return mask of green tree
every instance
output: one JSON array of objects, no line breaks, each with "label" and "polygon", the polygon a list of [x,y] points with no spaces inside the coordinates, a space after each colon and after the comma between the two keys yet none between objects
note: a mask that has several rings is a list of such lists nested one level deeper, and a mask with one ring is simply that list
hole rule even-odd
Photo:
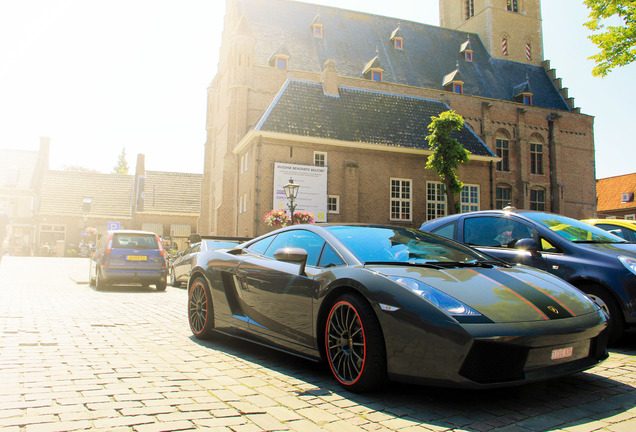
[{"label": "green tree", "polygon": [[122,148],[122,152],[121,153],[118,157],[117,163],[113,169],[113,173],[120,174],[128,174],[129,167],[128,166],[126,159],[126,155],[125,148]]},{"label": "green tree", "polygon": [[[593,32],[602,31],[589,37],[592,41],[601,51],[589,58],[597,62],[592,72],[594,76],[605,77],[615,67],[625,66],[636,60],[636,0],[584,0],[585,5],[590,9],[589,20],[584,25]],[[621,21],[621,25],[606,26],[604,20]]]},{"label": "green tree", "polygon": [[427,126],[431,134],[426,137],[433,151],[426,164],[427,169],[435,170],[444,183],[448,206],[448,214],[456,214],[459,210],[459,201],[455,199],[455,195],[461,193],[464,184],[457,177],[456,170],[460,163],[465,163],[469,161],[470,152],[463,147],[458,141],[450,136],[452,132],[460,130],[464,124],[463,118],[452,110],[440,113],[439,117],[432,117],[432,122]]}]

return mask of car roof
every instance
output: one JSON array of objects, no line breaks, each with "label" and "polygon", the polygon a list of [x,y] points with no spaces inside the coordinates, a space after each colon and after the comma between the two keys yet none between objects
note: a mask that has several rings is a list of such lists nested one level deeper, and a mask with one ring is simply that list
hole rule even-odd
[{"label": "car roof", "polygon": [[601,223],[611,225],[626,227],[633,230],[636,230],[636,221],[631,220],[615,219],[586,219],[581,221],[593,225]]},{"label": "car roof", "polygon": [[126,234],[140,234],[157,235],[156,233],[148,231],[138,230],[109,230],[108,232],[109,234],[113,233],[113,234],[117,233]]}]

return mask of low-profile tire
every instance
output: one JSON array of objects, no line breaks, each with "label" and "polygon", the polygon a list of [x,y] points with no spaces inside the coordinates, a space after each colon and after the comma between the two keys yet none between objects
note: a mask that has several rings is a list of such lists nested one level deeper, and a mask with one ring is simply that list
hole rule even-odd
[{"label": "low-profile tire", "polygon": [[353,294],[345,294],[338,298],[331,307],[326,321],[325,332],[325,348],[326,358],[333,375],[343,387],[352,392],[362,392],[374,390],[387,381],[386,352],[382,332],[379,322],[371,306],[360,296]]},{"label": "low-profile tire", "polygon": [[588,284],[579,287],[582,291],[603,309],[610,316],[607,331],[609,344],[615,342],[623,335],[625,328],[625,324],[622,312],[613,296],[605,289],[596,285]]},{"label": "low-profile tire", "polygon": [[102,277],[100,276],[101,272],[101,270],[99,266],[97,266],[96,269],[95,287],[97,291],[103,290],[106,288],[106,284]]},{"label": "low-profile tire", "polygon": [[155,284],[157,291],[165,291],[167,286],[166,281],[160,281],[162,282],[158,282]]},{"label": "low-profile tire", "polygon": [[169,272],[169,277],[170,285],[174,287],[179,287],[180,285],[180,283],[176,281],[176,279],[173,266],[172,268],[171,266]]},{"label": "low-profile tire", "polygon": [[188,318],[190,327],[193,334],[197,339],[207,340],[212,338],[214,326],[214,312],[210,290],[206,280],[201,277],[197,277],[192,283],[188,291]]}]

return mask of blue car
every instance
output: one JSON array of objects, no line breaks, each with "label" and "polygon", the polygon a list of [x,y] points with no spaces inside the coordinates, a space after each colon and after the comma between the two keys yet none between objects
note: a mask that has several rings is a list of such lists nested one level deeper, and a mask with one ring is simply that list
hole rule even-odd
[{"label": "blue car", "polygon": [[513,209],[509,211],[499,210],[472,212],[448,216],[425,222],[420,229],[465,243],[489,255],[513,264],[523,264],[549,272],[563,279],[583,291],[606,311],[610,318],[609,339],[614,342],[621,336],[625,328],[636,325],[636,246],[606,231],[577,220],[551,213]]},{"label": "blue car", "polygon": [[90,284],[101,290],[112,284],[130,284],[155,285],[158,291],[166,291],[167,266],[166,254],[159,236],[151,232],[131,230],[119,230],[117,231],[108,231],[99,238],[95,251],[91,257],[89,273]]}]

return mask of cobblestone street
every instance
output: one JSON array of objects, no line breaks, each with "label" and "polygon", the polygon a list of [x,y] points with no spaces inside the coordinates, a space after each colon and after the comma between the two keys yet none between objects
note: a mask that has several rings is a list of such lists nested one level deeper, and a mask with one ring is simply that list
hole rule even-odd
[{"label": "cobblestone street", "polygon": [[361,395],[344,392],[323,366],[251,344],[223,337],[204,343],[193,338],[186,319],[186,289],[168,287],[167,292],[158,292],[152,287],[111,287],[101,293],[88,285],[88,259],[5,257],[0,265],[0,430],[37,432],[87,430],[151,432],[202,429],[221,431],[418,431],[536,431],[552,430],[581,431],[636,431],[636,334],[628,334],[611,352],[610,358],[598,367],[569,378],[515,388],[489,391],[449,390],[418,386],[392,385],[381,392]]}]

